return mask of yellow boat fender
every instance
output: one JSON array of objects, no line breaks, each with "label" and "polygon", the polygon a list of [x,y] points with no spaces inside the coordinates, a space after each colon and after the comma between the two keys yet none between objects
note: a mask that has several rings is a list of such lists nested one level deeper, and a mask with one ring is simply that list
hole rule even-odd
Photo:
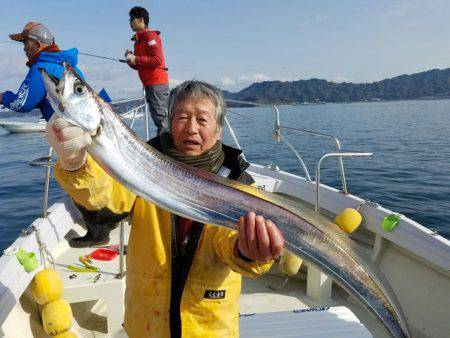
[{"label": "yellow boat fender", "polygon": [[44,330],[49,335],[65,338],[78,337],[75,333],[69,331],[72,324],[72,313],[70,305],[66,300],[61,299],[62,289],[62,281],[58,271],[52,268],[47,268],[37,273],[31,283],[30,287],[34,300],[40,305],[42,305],[42,319]]},{"label": "yellow boat fender", "polygon": [[345,232],[349,234],[355,231],[360,225],[362,221],[362,217],[358,210],[351,208],[345,208],[335,217],[334,222]]},{"label": "yellow boat fender", "polygon": [[71,328],[72,322],[72,313],[70,305],[65,299],[58,299],[44,305],[42,309],[42,318],[44,330],[49,335],[53,336],[61,334],[67,331]]},{"label": "yellow boat fender", "polygon": [[51,268],[47,268],[37,273],[31,283],[31,291],[34,299],[39,305],[44,305],[61,297],[62,289],[62,282],[59,273],[55,270]]},{"label": "yellow boat fender", "polygon": [[302,259],[301,259],[287,250],[284,250],[280,257],[279,264],[278,266],[280,271],[285,275],[288,276],[292,276],[296,275],[300,268],[302,263]]}]

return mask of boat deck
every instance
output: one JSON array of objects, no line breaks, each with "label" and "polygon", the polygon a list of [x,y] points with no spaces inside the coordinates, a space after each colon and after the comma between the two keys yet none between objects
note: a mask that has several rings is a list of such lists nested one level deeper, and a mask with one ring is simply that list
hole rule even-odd
[{"label": "boat deck", "polygon": [[[268,329],[265,333],[258,328],[264,322],[273,326],[282,320],[284,333],[279,332],[277,337],[298,337],[295,333],[299,328],[299,320],[305,324],[301,331],[304,336],[316,336],[327,332],[328,337],[370,337],[371,335],[352,311],[363,317],[365,310],[356,304],[349,305],[344,292],[340,294],[334,287],[333,298],[324,302],[314,301],[306,296],[306,271],[301,272],[294,278],[289,279],[286,284],[279,288],[285,279],[279,272],[276,263],[269,273],[257,280],[244,278],[239,305],[242,330],[241,337],[274,337],[273,332]],[[56,268],[60,272],[64,286],[63,297],[71,303],[74,316],[73,330],[81,337],[128,337],[121,326],[121,321],[116,319],[114,323],[108,322],[107,317],[123,318],[123,310],[112,314],[108,303],[114,304],[113,310],[117,310],[117,304],[123,303],[123,297],[125,286],[125,279],[116,279],[119,269],[119,255],[110,261],[92,260],[94,265],[99,268],[99,272],[90,273],[73,271],[67,268],[68,265],[84,267],[78,260],[80,256],[90,254],[98,248],[72,248],[67,244],[70,238],[82,236],[86,231],[83,224],[75,224],[62,241],[53,250]],[[111,231],[109,245],[120,244],[120,226]],[[127,244],[131,225],[125,223],[124,236]],[[379,332],[375,337],[383,337],[384,332],[381,326],[377,329],[371,329]],[[366,325],[373,326],[373,319],[366,315]],[[304,314],[293,320],[292,313]],[[124,270],[126,265],[124,258]]]},{"label": "boat deck", "polygon": [[[269,329],[266,335],[257,328],[263,322],[273,325],[283,325],[283,334],[276,337],[297,337],[296,330],[301,329],[303,336],[315,336],[324,330],[332,337],[369,337],[372,335],[363,327],[368,325],[373,336],[384,337],[383,329],[359,306],[348,301],[346,295],[333,288],[333,299],[325,302],[313,301],[306,296],[306,280],[302,271],[296,278],[291,278],[284,286],[276,290],[271,290],[283,283],[284,277],[279,274],[276,263],[269,273],[257,280],[244,279],[239,305],[243,338],[257,337],[274,337]],[[78,261],[79,256],[92,253],[96,248],[70,248],[67,241],[72,237],[82,236],[85,232],[81,224],[76,224],[53,251],[57,269],[61,274],[64,285],[63,297],[71,303],[74,319],[72,329],[80,337],[127,337],[121,326],[121,319],[108,323],[107,317],[123,316],[123,312],[112,313],[108,312],[117,309],[124,290],[125,279],[117,279],[116,276],[119,271],[119,256],[108,262],[93,260],[94,265],[101,271],[93,273],[75,272],[67,268],[67,265],[82,265]],[[26,291],[2,327],[7,338],[9,332],[17,332],[17,322],[29,322],[19,337],[47,337],[43,330],[38,311],[29,291]],[[110,232],[110,244],[119,244],[119,227]],[[130,226],[125,226],[125,242],[127,242]],[[294,320],[292,313],[300,314],[299,320]],[[113,307],[108,307],[108,303],[114,303]],[[310,323],[304,326],[299,322]]]},{"label": "boat deck", "polygon": [[[81,225],[77,224],[78,225],[65,236],[66,241],[62,241],[55,249],[55,264],[56,268],[60,273],[63,280],[64,289],[65,293],[69,293],[71,289],[79,287],[80,285],[105,284],[119,280],[116,277],[119,272],[119,255],[110,261],[92,260],[92,264],[99,268],[99,272],[75,272],[66,267],[70,265],[82,268],[84,266],[78,260],[80,256],[89,255],[98,248],[97,247],[81,248],[70,248],[67,241],[70,238],[82,236],[86,232]],[[110,241],[108,245],[119,244],[119,227],[110,232]],[[129,226],[126,226],[125,231],[125,242],[128,242]],[[100,275],[95,281],[93,277]],[[124,258],[124,268],[127,266]]]}]

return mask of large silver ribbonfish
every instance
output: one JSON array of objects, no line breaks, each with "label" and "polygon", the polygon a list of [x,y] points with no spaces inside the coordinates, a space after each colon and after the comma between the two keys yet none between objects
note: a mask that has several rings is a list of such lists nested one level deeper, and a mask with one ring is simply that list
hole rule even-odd
[{"label": "large silver ribbonfish", "polygon": [[259,190],[177,162],[169,157],[162,154],[140,140],[136,134],[126,126],[108,103],[104,102],[75,72],[68,64],[64,64],[64,73],[60,81],[41,70],[49,99],[55,110],[59,115],[92,135],[92,144],[87,147],[87,151],[104,170],[116,180],[139,196],[173,213],[196,221],[234,229],[239,217],[252,211],[274,221],[284,236],[286,249],[299,256],[306,262],[315,266],[329,276],[344,289],[358,300],[374,315],[379,319],[392,337],[410,337],[405,319],[392,291],[380,272],[358,250],[355,244],[332,222],[308,208],[292,202],[280,196]]}]

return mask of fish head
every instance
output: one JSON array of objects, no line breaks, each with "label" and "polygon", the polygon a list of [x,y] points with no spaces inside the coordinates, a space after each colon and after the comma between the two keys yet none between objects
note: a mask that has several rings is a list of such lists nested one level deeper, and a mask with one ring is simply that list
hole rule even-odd
[{"label": "fish head", "polygon": [[39,69],[44,81],[48,99],[52,107],[57,114],[69,122],[81,128],[91,135],[95,135],[100,124],[101,116],[101,108],[103,101],[82,78],[81,79],[72,67],[68,63],[64,62],[64,71],[62,77],[59,79],[47,73],[45,69]]}]

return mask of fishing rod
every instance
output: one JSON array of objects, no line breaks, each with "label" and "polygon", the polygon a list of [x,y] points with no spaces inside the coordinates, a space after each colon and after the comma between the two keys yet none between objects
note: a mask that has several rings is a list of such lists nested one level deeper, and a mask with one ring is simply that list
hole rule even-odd
[{"label": "fishing rod", "polygon": [[82,55],[89,56],[104,59],[125,63],[128,62],[124,59],[119,59],[108,57],[96,55],[95,54],[83,53],[80,52],[77,54]]},{"label": "fishing rod", "polygon": [[[98,55],[94,54],[78,52],[79,55],[89,56],[92,57],[104,59],[114,61],[123,63],[127,63],[128,62],[124,59],[120,59],[103,56]],[[0,40],[0,42],[7,43],[9,43],[16,44],[21,42],[14,41]],[[166,70],[164,71],[168,71],[168,68],[158,66],[154,68],[160,68]]]},{"label": "fishing rod", "polygon": [[0,40],[0,42],[14,44],[20,43],[16,41],[14,41]]},{"label": "fishing rod", "polygon": [[[93,57],[104,59],[126,63],[126,60],[124,59],[120,59],[103,56],[88,53],[84,53],[80,52],[77,54],[82,55]],[[18,44],[21,42],[15,41],[0,40],[0,42],[14,44]]]},{"label": "fishing rod", "polygon": [[[93,54],[85,53],[83,53],[79,52],[78,54],[92,57],[104,59],[121,62],[122,63],[127,63],[127,60],[123,59],[119,59],[102,56]],[[168,71],[168,68],[159,66],[154,67],[157,68],[159,68],[164,70],[167,71]]]}]

